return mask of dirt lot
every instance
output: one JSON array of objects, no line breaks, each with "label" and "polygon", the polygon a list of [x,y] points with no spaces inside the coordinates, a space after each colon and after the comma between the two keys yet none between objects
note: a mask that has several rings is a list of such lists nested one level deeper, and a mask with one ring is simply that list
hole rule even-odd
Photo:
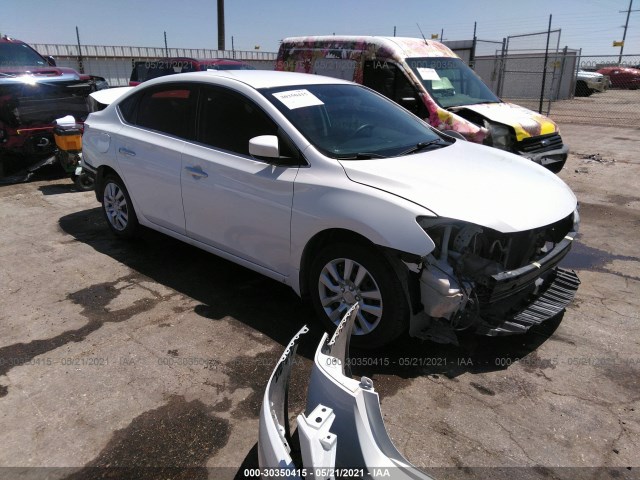
[{"label": "dirt lot", "polygon": [[[283,347],[302,324],[310,321],[309,313],[287,287],[152,231],[132,243],[115,240],[109,233],[93,194],[76,192],[68,179],[58,179],[1,187],[0,194],[0,466],[0,478],[103,478],[108,472],[100,467],[160,467],[136,471],[136,478],[233,478],[241,464],[255,466],[259,408],[267,378]],[[577,269],[582,281],[576,300],[563,316],[522,337],[495,339],[465,337],[459,348],[409,340],[374,357],[390,359],[389,366],[356,367],[355,374],[370,376],[380,394],[387,428],[397,447],[412,461],[438,478],[640,478],[640,197],[638,191],[640,129],[565,124],[561,133],[575,152],[560,176],[574,189],[581,203],[582,228],[578,244],[564,265]],[[303,410],[307,374],[318,337],[315,323],[303,341],[291,391],[291,415]],[[423,366],[399,367],[400,359],[412,358]],[[371,354],[352,352],[366,364]],[[192,467],[188,474],[172,467]]]}]

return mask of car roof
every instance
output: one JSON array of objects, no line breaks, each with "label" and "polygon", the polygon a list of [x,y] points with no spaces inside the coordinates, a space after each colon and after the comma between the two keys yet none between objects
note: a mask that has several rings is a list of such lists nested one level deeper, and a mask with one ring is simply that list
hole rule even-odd
[{"label": "car roof", "polygon": [[368,49],[370,45],[374,45],[378,51],[387,53],[382,57],[388,57],[390,53],[397,54],[403,57],[445,57],[460,58],[451,49],[442,43],[435,40],[430,40],[408,37],[365,36],[345,35],[323,35],[319,36],[307,36],[289,37],[282,40],[281,48],[290,48],[291,44],[298,44],[301,50],[311,49],[316,50],[326,50],[328,44],[330,50],[346,49],[351,50]]},{"label": "car roof", "polygon": [[0,43],[9,43],[20,44],[24,44],[26,43],[22,41],[14,38],[12,38],[6,35],[2,35],[1,37],[0,35]]},{"label": "car roof", "polygon": [[255,89],[307,85],[336,84],[352,84],[352,82],[325,76],[300,73],[259,70],[218,70],[216,71],[194,72],[177,74],[160,77],[143,83],[146,85],[156,85],[181,81],[187,81],[208,82],[215,83],[215,79],[222,77],[241,82],[250,86]]}]

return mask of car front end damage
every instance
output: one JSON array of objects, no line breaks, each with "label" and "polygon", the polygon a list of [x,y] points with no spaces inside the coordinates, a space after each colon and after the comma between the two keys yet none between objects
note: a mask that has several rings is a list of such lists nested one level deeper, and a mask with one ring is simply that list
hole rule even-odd
[{"label": "car front end damage", "polygon": [[508,103],[495,103],[480,105],[469,105],[449,109],[465,119],[485,128],[488,133],[483,142],[486,145],[516,154],[543,166],[553,172],[558,173],[563,167],[568,157],[569,149],[568,145],[564,144],[556,124],[545,116],[519,106]]},{"label": "car front end damage", "polygon": [[31,74],[5,73],[0,74],[0,152],[28,155],[51,154],[55,148],[53,133],[54,120],[69,115],[83,122],[91,110],[88,95],[92,92],[107,86],[103,79],[99,77],[80,76],[73,71],[69,72],[64,69],[56,68],[54,73]]},{"label": "car front end damage", "polygon": [[297,438],[291,436],[287,404],[289,380],[300,336],[308,331],[306,326],[299,331],[287,346],[267,385],[260,414],[258,449],[260,475],[264,478],[309,478],[324,479],[345,477],[358,478],[432,479],[406,460],[393,444],[385,428],[378,395],[371,379],[363,376],[358,380],[351,377],[348,361],[349,342],[359,307],[356,302],[345,314],[331,338],[325,333],[316,349],[308,390],[306,412],[297,416]]},{"label": "car front end damage", "polygon": [[412,317],[410,333],[414,336],[445,341],[433,333],[435,327],[453,331],[470,330],[480,334],[492,336],[524,333],[532,327],[561,313],[573,299],[580,282],[575,272],[558,267],[559,263],[569,252],[579,226],[579,215],[577,210],[564,218],[547,226],[524,231],[505,234],[492,229],[450,219],[425,217],[418,221],[436,245],[436,249],[419,262],[405,262],[414,277],[418,279],[421,311]]}]

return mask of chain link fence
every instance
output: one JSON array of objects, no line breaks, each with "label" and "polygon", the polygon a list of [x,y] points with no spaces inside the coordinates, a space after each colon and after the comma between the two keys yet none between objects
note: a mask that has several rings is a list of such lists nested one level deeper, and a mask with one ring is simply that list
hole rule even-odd
[{"label": "chain link fence", "polygon": [[[640,126],[640,70],[636,69],[640,64],[640,55],[623,55],[621,58],[617,55],[580,56],[577,62],[577,67],[574,77],[574,96],[568,99],[551,102],[550,115],[554,120],[566,123],[575,123],[608,126],[627,126],[636,127]],[[604,74],[604,78],[594,77],[593,73],[598,71]]]},{"label": "chain link fence", "polygon": [[167,58],[185,57],[199,59],[208,59],[217,58],[232,59],[244,62],[258,69],[269,70],[274,70],[277,53],[273,52],[204,49],[144,47],[123,46],[75,45],[43,44],[31,45],[42,55],[50,55],[54,57],[58,66],[72,68],[80,72],[98,76],[105,78],[111,87],[124,86],[128,85],[134,63],[138,61],[150,61]]},{"label": "chain link fence", "polygon": [[[560,30],[506,37],[501,41],[477,39],[472,49],[473,41],[461,41],[455,51],[470,64],[492,91],[505,100],[538,111],[562,122],[586,123],[603,125],[640,126],[640,76],[633,82],[634,77],[619,67],[640,67],[640,55],[607,55],[583,56],[579,50],[560,48]],[[273,70],[277,56],[277,52],[218,50],[204,49],[82,45],[35,44],[34,48],[41,54],[54,56],[58,65],[105,78],[111,87],[128,85],[134,62],[174,57],[237,59],[260,69]],[[586,74],[609,67],[608,79],[599,84]],[[548,36],[549,50],[545,50]]]},{"label": "chain link fence", "polygon": [[[640,55],[603,55],[585,56],[578,50],[557,47],[558,43],[546,53],[536,48],[528,48],[540,45],[541,38],[528,44],[527,48],[520,48],[519,39],[506,38],[501,42],[476,40],[476,55],[470,65],[489,87],[502,99],[542,113],[560,122],[565,122],[609,126],[640,126]],[[550,36],[550,45],[554,42]]]}]

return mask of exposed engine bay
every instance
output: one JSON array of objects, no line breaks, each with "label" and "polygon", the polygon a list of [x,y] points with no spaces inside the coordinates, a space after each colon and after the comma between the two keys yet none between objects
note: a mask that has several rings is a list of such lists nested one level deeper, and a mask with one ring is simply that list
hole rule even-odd
[{"label": "exposed engine bay", "polygon": [[[528,328],[561,312],[572,299],[579,282],[576,274],[556,267],[569,251],[579,223],[579,218],[576,212],[553,224],[527,231],[505,234],[486,227],[447,219],[439,219],[423,226],[436,245],[436,249],[425,258],[419,273],[420,295],[425,314],[433,320],[445,322],[456,331],[471,329],[483,334],[494,335],[525,332]],[[519,315],[527,317],[527,321],[516,320]],[[541,298],[544,305],[535,305]]]}]

